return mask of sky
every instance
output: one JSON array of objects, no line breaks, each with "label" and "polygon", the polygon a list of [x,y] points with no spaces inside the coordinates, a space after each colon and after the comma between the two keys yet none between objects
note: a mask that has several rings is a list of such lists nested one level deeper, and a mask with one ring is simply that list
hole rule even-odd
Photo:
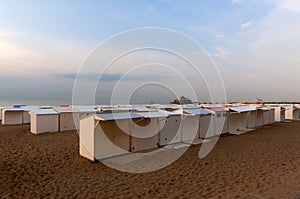
[{"label": "sky", "polygon": [[[217,66],[224,84],[227,101],[264,99],[266,101],[300,101],[300,93],[297,88],[300,72],[300,0],[214,0],[185,1],[161,0],[145,1],[141,0],[113,1],[73,1],[67,0],[39,1],[35,0],[19,1],[15,0],[7,1],[2,0],[0,6],[0,99],[10,100],[19,99],[71,99],[76,75],[83,65],[87,63],[90,56],[107,39],[126,31],[148,27],[155,27],[176,31],[198,43]],[[194,78],[192,73],[187,72],[189,66],[182,62],[179,58],[163,52],[158,53],[150,50],[141,52],[133,52],[117,60],[102,78],[96,90],[96,97],[99,103],[108,103],[115,87],[125,73],[137,64],[160,63],[142,67],[126,77],[116,96],[116,103],[124,103],[127,98],[129,88],[135,88],[134,93],[130,93],[130,101],[142,103],[151,102],[167,102],[179,95],[190,95],[184,92],[188,86],[181,77],[184,72],[188,80]],[[209,84],[209,90],[203,78],[191,82],[193,88],[197,87],[196,95],[198,100],[210,100],[209,95],[214,86]],[[84,77],[80,77],[80,84],[88,86],[93,85],[98,79],[100,72],[91,70],[86,72]],[[128,41],[113,44],[102,54],[98,54],[99,59],[109,57],[111,52],[116,52],[124,45],[131,45]],[[163,64],[182,70],[181,74],[169,72]],[[147,85],[142,85],[145,80],[155,84]],[[147,35],[143,35],[143,39],[147,40]],[[177,92],[172,91],[176,86]]]}]

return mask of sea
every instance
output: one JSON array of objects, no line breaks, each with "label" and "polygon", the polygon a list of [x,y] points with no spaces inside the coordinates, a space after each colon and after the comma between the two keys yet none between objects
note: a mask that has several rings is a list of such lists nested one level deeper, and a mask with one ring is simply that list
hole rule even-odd
[{"label": "sea", "polygon": [[14,104],[31,105],[36,105],[40,106],[49,105],[57,106],[65,104],[67,104],[71,105],[72,103],[72,99],[0,99],[0,107],[9,106],[16,105]]},{"label": "sea", "polygon": [[[31,106],[29,105],[44,106],[53,106],[68,105],[72,105],[72,99],[64,98],[58,98],[54,99],[0,99],[0,107],[10,106],[15,105],[24,105]],[[170,101],[166,100],[158,100],[154,101],[146,100],[133,100],[128,103],[121,101],[117,104],[168,104],[171,100]],[[108,100],[97,100],[96,99],[95,104],[75,104],[78,105],[109,105],[112,103]]]}]

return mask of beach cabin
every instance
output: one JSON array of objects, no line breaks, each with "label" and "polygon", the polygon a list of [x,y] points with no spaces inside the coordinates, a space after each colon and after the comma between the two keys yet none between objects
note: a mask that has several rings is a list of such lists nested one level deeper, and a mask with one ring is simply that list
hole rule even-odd
[{"label": "beach cabin", "polygon": [[71,130],[75,130],[78,128],[79,128],[80,115],[79,111],[71,106],[61,106],[59,107],[54,107],[54,109],[59,115],[59,131],[61,132]]},{"label": "beach cabin", "polygon": [[3,107],[0,107],[0,120],[2,120],[2,111]]},{"label": "beach cabin", "polygon": [[273,107],[275,111],[275,121],[277,122],[281,122],[285,120],[285,108],[284,108],[281,106],[275,106],[277,107]]},{"label": "beach cabin", "polygon": [[263,125],[263,110],[261,108],[263,107],[256,107],[256,116],[255,123],[255,127],[259,127]]},{"label": "beach cabin", "polygon": [[21,108],[3,108],[2,111],[2,121],[1,121],[3,125],[22,124],[23,124],[23,114],[24,110]]},{"label": "beach cabin", "polygon": [[203,139],[215,136],[215,121],[214,116],[212,112],[208,111],[211,114],[201,115],[200,115],[199,132],[199,138],[202,139]]},{"label": "beach cabin", "polygon": [[248,113],[254,111],[256,111],[256,108],[248,106],[231,106],[233,107],[229,107],[228,124],[228,132],[231,133],[238,131],[240,131],[247,130],[248,122]]},{"label": "beach cabin", "polygon": [[21,108],[23,109],[22,122],[24,124],[29,124],[30,122],[30,113],[29,115],[30,108],[26,106],[28,105],[13,105],[14,108]]},{"label": "beach cabin", "polygon": [[181,142],[181,123],[182,117],[181,119],[181,114],[169,111],[162,110],[158,110],[168,116],[164,120],[160,121],[161,128],[160,126],[159,129],[160,129],[159,136],[159,146],[164,146],[169,144],[173,144]]},{"label": "beach cabin", "polygon": [[29,107],[26,106],[28,105],[22,104],[15,104],[14,103],[13,108],[19,109],[19,108],[24,110],[23,113],[22,120],[24,121],[21,123],[25,124],[29,124],[30,122],[30,116],[29,111],[30,111]]},{"label": "beach cabin", "polygon": [[251,129],[248,126],[249,122],[248,124],[249,116],[256,116],[257,109],[255,107],[249,106],[238,106],[240,107],[235,107],[233,108],[234,110],[239,112],[240,114],[239,130],[241,131]]},{"label": "beach cabin", "polygon": [[271,124],[275,122],[275,109],[271,107],[269,107],[269,123]]},{"label": "beach cabin", "polygon": [[30,129],[32,133],[37,134],[49,132],[58,132],[59,130],[59,116],[57,112],[52,109],[34,109],[30,111],[31,120]]},{"label": "beach cabin", "polygon": [[23,113],[23,124],[30,124],[31,122],[31,118],[30,111],[32,110],[39,109],[39,106],[22,106],[20,107],[24,110]]},{"label": "beach cabin", "polygon": [[228,133],[232,133],[238,131],[239,127],[239,120],[240,122],[239,115],[240,117],[239,112],[233,111],[229,109],[231,108],[226,109],[228,110],[227,120],[228,128]]},{"label": "beach cabin", "polygon": [[23,114],[23,122],[22,120],[23,124],[30,124],[31,120],[30,119],[30,112],[29,114],[30,110],[26,109],[24,109]]},{"label": "beach cabin", "polygon": [[[73,106],[74,109],[78,111],[79,115],[79,119],[83,117],[85,117],[92,114],[97,114],[95,113],[100,112],[96,110],[95,106],[81,106],[75,105],[77,106]],[[78,121],[75,122],[76,128],[77,129],[79,129],[79,126],[76,126],[80,124],[80,122]]]},{"label": "beach cabin", "polygon": [[182,117],[180,113],[173,112],[181,107],[180,105],[172,104],[162,104],[164,105],[156,104],[150,104],[152,105],[147,105],[145,106],[151,110],[157,110],[158,108],[158,111],[163,113],[168,116],[163,120],[159,122],[161,126],[158,128],[160,128],[159,137],[159,146],[164,146],[168,144],[173,144],[181,142],[181,123]]},{"label": "beach cabin", "polygon": [[270,109],[266,107],[263,107],[259,109],[262,110],[263,114],[262,121],[262,125],[269,125],[270,123]]},{"label": "beach cabin", "polygon": [[216,114],[214,114],[215,124],[215,136],[222,134],[228,133],[228,112],[223,108],[212,108],[211,111],[212,111]]},{"label": "beach cabin", "polygon": [[93,115],[89,115],[80,119],[80,128],[79,132],[80,142],[80,155],[93,161],[112,157],[124,154],[129,153],[130,149],[130,137],[132,120],[134,119],[138,120],[143,119],[143,116],[134,113],[128,112],[121,112],[117,113],[102,113]]},{"label": "beach cabin", "polygon": [[[227,115],[227,111],[225,109],[223,105],[219,104],[205,104],[200,106],[202,106],[202,107],[211,112],[212,112],[213,121],[214,127],[211,131],[209,128],[207,135],[205,136],[207,137],[217,136],[223,134],[228,133]],[[202,133],[200,133],[200,138],[202,138]],[[201,124],[200,127],[201,129]],[[213,130],[213,134],[212,132]]]},{"label": "beach cabin", "polygon": [[295,108],[298,108],[299,109],[299,113],[298,117],[300,120],[300,105],[298,104],[294,104]]},{"label": "beach cabin", "polygon": [[[208,115],[212,115],[212,113],[208,111],[201,108],[184,108],[180,109],[173,111],[182,115],[181,128],[181,133],[182,137],[181,138],[182,142],[192,143],[195,140],[200,138],[200,117],[203,116]],[[207,131],[207,130],[204,129],[208,129],[209,122],[207,123],[203,123],[203,125],[205,125],[201,131],[202,132],[206,135]],[[207,120],[203,120],[203,122],[207,122]]]},{"label": "beach cabin", "polygon": [[285,119],[290,120],[298,120],[299,118],[300,113],[299,112],[299,108],[293,105],[289,105],[291,106],[287,106],[285,110]]},{"label": "beach cabin", "polygon": [[257,121],[257,106],[255,105],[251,105],[249,106],[253,108],[253,111],[249,111],[247,114],[247,128],[249,129],[254,128],[258,125],[256,125]]},{"label": "beach cabin", "polygon": [[138,115],[141,116],[141,119],[134,119],[130,122],[132,122],[130,130],[130,141],[131,145],[130,147],[130,151],[135,152],[158,148],[159,144],[159,133],[162,127],[166,120],[168,115],[166,113],[158,111],[134,111],[133,113]]}]

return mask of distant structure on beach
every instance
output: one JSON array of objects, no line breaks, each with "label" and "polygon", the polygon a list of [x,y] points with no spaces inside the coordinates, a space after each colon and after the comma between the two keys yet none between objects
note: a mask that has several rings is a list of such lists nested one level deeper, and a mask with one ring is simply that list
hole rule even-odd
[{"label": "distant structure on beach", "polygon": [[188,98],[184,96],[180,96],[182,97],[176,99],[172,102],[170,103],[173,104],[193,104],[193,102]]}]

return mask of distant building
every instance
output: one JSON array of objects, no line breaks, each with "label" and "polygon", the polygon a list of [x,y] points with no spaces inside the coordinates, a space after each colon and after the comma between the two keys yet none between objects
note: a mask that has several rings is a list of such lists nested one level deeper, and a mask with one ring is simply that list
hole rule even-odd
[{"label": "distant building", "polygon": [[172,102],[170,103],[175,104],[193,104],[193,103],[189,98],[182,96],[180,98],[176,99]]}]

